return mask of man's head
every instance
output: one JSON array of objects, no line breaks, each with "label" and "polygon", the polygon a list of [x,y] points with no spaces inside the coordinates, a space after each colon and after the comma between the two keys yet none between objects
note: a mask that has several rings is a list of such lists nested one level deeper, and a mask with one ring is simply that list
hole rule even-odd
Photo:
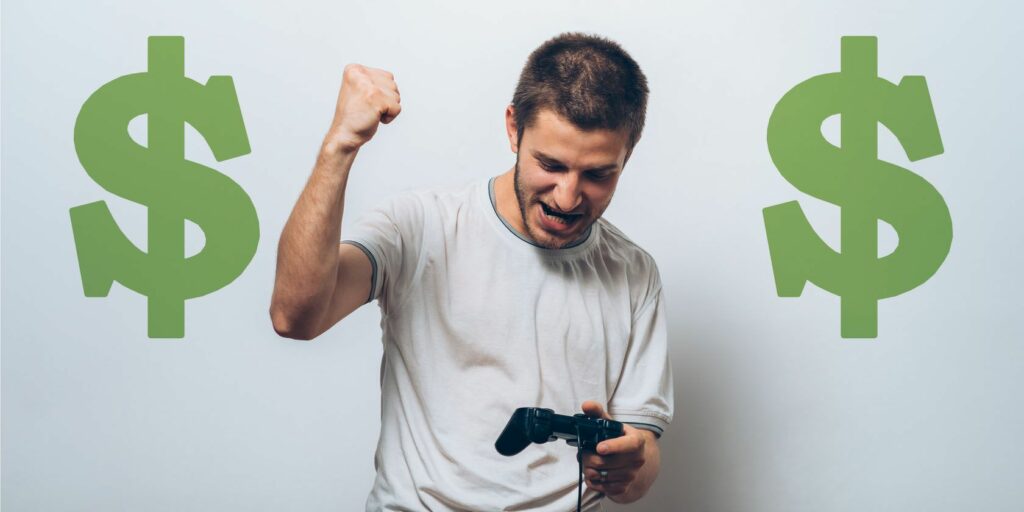
[{"label": "man's head", "polygon": [[648,90],[645,77],[634,60],[615,43],[603,38],[575,33],[566,33],[547,41],[532,53],[523,69],[511,104],[506,110],[506,126],[512,151],[516,153],[515,192],[526,234],[543,247],[561,248],[579,238],[603,213],[609,204],[622,171],[640,137],[644,123]]}]

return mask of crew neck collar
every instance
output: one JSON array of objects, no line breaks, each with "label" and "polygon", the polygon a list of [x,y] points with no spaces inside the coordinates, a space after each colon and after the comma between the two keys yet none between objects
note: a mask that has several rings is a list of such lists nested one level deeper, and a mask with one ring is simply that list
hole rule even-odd
[{"label": "crew neck collar", "polygon": [[565,255],[574,254],[592,245],[595,238],[594,233],[594,229],[598,222],[593,223],[580,238],[565,247],[558,249],[550,249],[537,244],[529,238],[515,229],[498,211],[494,187],[495,177],[491,177],[487,183],[487,190],[488,200],[495,217],[506,230],[518,240],[527,244],[533,248],[550,254]]}]

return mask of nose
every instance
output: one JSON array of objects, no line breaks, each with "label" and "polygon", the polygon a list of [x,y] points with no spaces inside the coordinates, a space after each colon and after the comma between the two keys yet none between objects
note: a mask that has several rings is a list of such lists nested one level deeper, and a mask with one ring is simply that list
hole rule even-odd
[{"label": "nose", "polygon": [[566,213],[572,212],[582,203],[582,196],[580,188],[580,180],[576,175],[570,172],[564,172],[554,190],[553,199],[555,204],[553,206],[561,212]]}]

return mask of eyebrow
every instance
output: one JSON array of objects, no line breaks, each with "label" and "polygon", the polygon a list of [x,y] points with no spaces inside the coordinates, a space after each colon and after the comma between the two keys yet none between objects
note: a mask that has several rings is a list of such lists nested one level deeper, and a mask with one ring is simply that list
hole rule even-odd
[{"label": "eyebrow", "polygon": [[[567,167],[566,165],[555,158],[537,150],[532,151],[534,157],[550,165],[554,165],[563,167]],[[618,163],[613,163],[585,170],[587,171],[598,172],[608,170],[613,170],[618,168]]]}]

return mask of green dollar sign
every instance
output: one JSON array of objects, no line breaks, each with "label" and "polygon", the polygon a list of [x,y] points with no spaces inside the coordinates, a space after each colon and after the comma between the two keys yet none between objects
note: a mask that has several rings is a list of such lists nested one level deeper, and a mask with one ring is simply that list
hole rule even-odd
[{"label": "green dollar sign", "polygon": [[[815,76],[795,86],[778,102],[770,117],[767,134],[770,157],[784,178],[799,190],[841,207],[841,252],[834,251],[816,234],[796,200],[766,208],[763,212],[778,296],[799,297],[807,281],[841,298],[841,335],[845,338],[873,338],[877,336],[877,304],[880,299],[899,295],[927,281],[938,269],[948,254],[952,239],[952,224],[947,206],[935,188],[923,178],[903,168],[877,159],[878,122],[893,132],[911,162],[943,153],[943,147],[924,76],[905,76],[898,86],[877,76],[877,39],[873,37],[842,37],[841,42],[841,72]],[[900,239],[896,251],[879,259],[877,236],[879,218],[893,226]],[[835,114],[840,114],[841,148],[831,145],[821,134],[822,121]]]},{"label": "green dollar sign", "polygon": [[[148,298],[149,338],[184,338],[184,301],[222,288],[241,274],[255,253],[260,233],[255,208],[246,193],[231,179],[207,167],[185,159],[184,140],[185,122],[191,124],[205,139],[218,162],[251,152],[231,77],[214,75],[205,86],[184,76],[184,39],[180,37],[149,37],[147,72],[122,76],[102,86],[85,101],[75,123],[74,140],[77,154],[88,175],[107,191],[148,207],[148,252],[141,251],[123,234],[103,200],[69,209],[85,296],[106,297],[114,280]],[[185,218],[201,227],[207,240],[201,252],[185,259],[184,234]],[[128,136],[128,122],[142,114],[147,114],[148,146],[140,146]]]}]

